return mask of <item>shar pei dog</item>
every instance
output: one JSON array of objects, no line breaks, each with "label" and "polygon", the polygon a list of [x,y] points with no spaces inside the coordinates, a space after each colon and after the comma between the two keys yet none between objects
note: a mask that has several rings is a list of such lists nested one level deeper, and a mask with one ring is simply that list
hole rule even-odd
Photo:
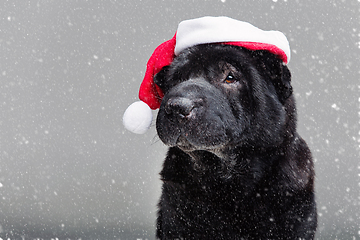
[{"label": "shar pei dog", "polygon": [[156,123],[156,130],[161,141],[169,147],[160,175],[163,183],[157,219],[157,239],[224,239],[228,240],[241,239],[287,239],[292,240],[313,239],[317,224],[316,206],[314,192],[314,169],[311,153],[307,145],[296,131],[296,109],[291,82],[291,75],[287,66],[290,56],[287,39],[282,33],[275,31],[263,31],[247,23],[223,17],[206,17],[181,22],[174,38],[164,43],[157,48],[148,64],[149,70],[140,89],[140,98],[154,109],[159,108]]}]

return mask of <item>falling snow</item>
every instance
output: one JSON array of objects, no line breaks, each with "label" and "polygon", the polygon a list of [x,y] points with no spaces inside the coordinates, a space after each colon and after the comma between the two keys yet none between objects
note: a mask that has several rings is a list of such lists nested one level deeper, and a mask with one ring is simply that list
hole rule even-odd
[{"label": "falling snow", "polygon": [[[0,86],[1,99],[0,142],[0,239],[20,239],[33,233],[49,233],[53,239],[64,239],[68,236],[75,236],[79,239],[153,239],[157,200],[160,193],[159,173],[166,149],[157,138],[154,126],[145,136],[135,136],[122,129],[121,116],[126,106],[137,100],[138,87],[143,77],[148,57],[158,44],[172,37],[179,21],[203,15],[224,15],[248,21],[264,29],[282,30],[290,41],[292,81],[298,109],[298,129],[312,150],[316,164],[316,183],[319,223],[317,239],[360,239],[360,197],[360,155],[360,102],[359,63],[360,35],[358,19],[359,1],[292,1],[282,0],[241,2],[233,0],[207,1],[161,1],[155,8],[152,1],[129,1],[62,1],[56,4],[46,1],[5,1],[1,9],[3,18],[0,37],[1,53],[0,75],[2,80]],[[41,239],[42,236],[28,236],[29,239]]]}]

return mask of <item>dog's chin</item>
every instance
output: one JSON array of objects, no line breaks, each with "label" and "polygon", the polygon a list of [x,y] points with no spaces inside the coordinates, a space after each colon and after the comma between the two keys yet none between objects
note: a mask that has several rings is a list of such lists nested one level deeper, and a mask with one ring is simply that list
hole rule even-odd
[{"label": "dog's chin", "polygon": [[224,147],[228,141],[225,141],[217,143],[210,144],[206,142],[206,144],[200,143],[202,142],[192,140],[192,139],[187,137],[183,135],[179,135],[179,136],[177,139],[175,146],[186,152],[190,152],[194,151],[201,150],[212,152],[216,152]]}]

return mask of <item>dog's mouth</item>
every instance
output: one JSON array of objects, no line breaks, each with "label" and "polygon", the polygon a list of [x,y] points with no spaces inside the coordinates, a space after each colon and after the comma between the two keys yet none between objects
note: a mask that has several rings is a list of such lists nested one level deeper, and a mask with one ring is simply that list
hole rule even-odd
[{"label": "dog's mouth", "polygon": [[177,139],[175,145],[185,152],[189,152],[199,150],[203,150],[213,152],[223,148],[228,142],[228,140],[223,141],[220,143],[212,143],[206,142],[206,144],[202,144],[196,140],[192,141],[191,137],[190,137],[185,134],[180,134]]},{"label": "dog's mouth", "polygon": [[190,143],[186,137],[182,134],[180,134],[176,142],[176,146],[183,150],[184,151],[193,151],[198,149],[197,147]]},{"label": "dog's mouth", "polygon": [[[209,167],[215,166],[214,164],[219,166],[218,170],[222,179],[227,180],[232,177],[232,171],[235,165],[236,161],[233,161],[231,157],[231,152],[226,151],[226,144],[201,146],[192,144],[184,135],[180,135],[177,140],[176,145],[179,148],[190,156],[193,162],[193,166],[196,171],[204,171]],[[206,154],[214,154],[212,155],[205,155],[209,158],[202,158],[204,152],[209,152]],[[211,157],[216,155],[218,158]]]}]

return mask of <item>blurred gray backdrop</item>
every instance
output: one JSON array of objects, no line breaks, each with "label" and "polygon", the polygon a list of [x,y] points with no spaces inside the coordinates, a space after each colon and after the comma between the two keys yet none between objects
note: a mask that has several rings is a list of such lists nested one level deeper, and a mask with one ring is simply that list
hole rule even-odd
[{"label": "blurred gray backdrop", "polygon": [[122,127],[122,114],[128,105],[137,100],[138,89],[143,77],[147,61],[156,46],[173,36],[180,21],[207,15],[218,16],[223,15],[249,22],[265,30],[280,30],[288,37],[292,51],[292,57],[289,67],[292,72],[299,116],[298,129],[311,148],[316,162],[316,186],[319,217],[318,239],[360,239],[360,164],[359,157],[360,81],[359,55],[360,45],[360,0],[270,0],[256,1],[234,0],[128,0],[76,1],[26,0],[8,1],[2,0],[0,9],[0,237],[4,239],[63,238],[80,239],[154,239],[157,200],[161,187],[158,175],[166,149],[158,138],[154,127],[144,135],[134,135]]}]

